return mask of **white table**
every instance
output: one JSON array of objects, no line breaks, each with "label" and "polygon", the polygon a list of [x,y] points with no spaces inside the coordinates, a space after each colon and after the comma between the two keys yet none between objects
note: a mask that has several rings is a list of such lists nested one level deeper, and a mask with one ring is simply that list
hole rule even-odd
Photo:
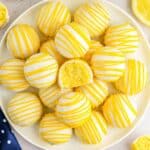
[{"label": "white table", "polygon": [[[134,139],[141,135],[148,134],[150,134],[150,118],[149,120],[150,109],[149,109],[144,117],[144,118],[142,121],[135,130],[134,132],[121,142],[118,144],[110,148],[109,150],[129,150],[131,144]],[[10,21],[9,23],[4,29],[0,31],[0,38],[1,38],[4,32],[12,21],[20,14],[25,10],[34,4],[40,1],[41,0],[2,0],[0,1],[6,4],[9,10],[10,16]],[[125,10],[132,15],[133,15],[131,9],[130,0],[108,0],[119,6]],[[40,149],[34,146],[27,142],[21,137],[17,134],[16,135],[18,140],[20,144],[23,149],[24,150],[40,150]],[[140,23],[139,23],[144,31],[146,36],[150,41],[150,28],[147,27]]]}]

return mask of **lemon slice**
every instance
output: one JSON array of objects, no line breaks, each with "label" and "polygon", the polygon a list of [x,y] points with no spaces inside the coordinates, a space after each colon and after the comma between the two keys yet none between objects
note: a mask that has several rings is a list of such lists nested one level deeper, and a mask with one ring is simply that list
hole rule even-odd
[{"label": "lemon slice", "polygon": [[138,138],[133,142],[132,146],[132,150],[150,150],[150,136],[142,136]]},{"label": "lemon slice", "polygon": [[150,1],[148,0],[132,0],[132,9],[135,15],[140,21],[149,26],[150,26],[150,8],[149,10],[150,5]]},{"label": "lemon slice", "polygon": [[74,60],[70,60],[64,63],[61,67],[59,71],[58,81],[61,88],[71,88],[81,86],[92,82],[93,80],[93,75],[92,71],[90,67],[85,61],[78,59],[72,59]]},{"label": "lemon slice", "polygon": [[8,22],[9,18],[7,7],[2,3],[0,1],[0,27],[2,27]]}]

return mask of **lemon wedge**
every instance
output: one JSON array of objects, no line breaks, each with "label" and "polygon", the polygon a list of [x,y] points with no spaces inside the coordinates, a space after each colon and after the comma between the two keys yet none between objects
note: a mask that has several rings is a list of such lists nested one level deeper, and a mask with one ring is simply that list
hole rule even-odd
[{"label": "lemon wedge", "polygon": [[9,18],[7,7],[2,3],[0,1],[0,27],[2,27],[8,22]]},{"label": "lemon wedge", "polygon": [[150,150],[150,136],[142,136],[138,138],[133,142],[131,149],[134,150]]},{"label": "lemon wedge", "polygon": [[71,59],[73,60],[66,61],[61,67],[59,71],[58,80],[58,82],[61,88],[72,88],[84,85],[92,82],[93,80],[93,75],[92,71],[90,67],[85,61],[78,59]]},{"label": "lemon wedge", "polygon": [[150,6],[150,1],[148,0],[132,0],[132,9],[136,17],[142,22],[146,25],[150,26],[150,8],[149,10]]}]

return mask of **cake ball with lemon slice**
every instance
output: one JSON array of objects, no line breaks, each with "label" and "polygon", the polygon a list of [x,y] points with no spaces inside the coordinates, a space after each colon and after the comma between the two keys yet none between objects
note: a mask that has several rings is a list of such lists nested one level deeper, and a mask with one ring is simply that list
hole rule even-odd
[{"label": "cake ball with lemon slice", "polygon": [[101,3],[97,2],[90,2],[92,3],[87,3],[83,4],[77,8],[76,12],[75,10],[74,18],[75,22],[76,22],[82,25],[87,28],[89,32],[91,37],[97,37],[103,34],[106,28],[108,27],[110,18],[108,11],[106,9]]},{"label": "cake ball with lemon slice", "polygon": [[61,55],[60,54],[56,49],[55,43],[54,40],[51,39],[47,41],[42,44],[40,48],[40,52],[43,52],[48,54],[56,59],[59,64],[62,64],[65,60],[65,58]]},{"label": "cake ball with lemon slice", "polygon": [[38,14],[37,21],[37,25],[42,33],[43,33],[47,36],[54,37],[56,33],[59,28],[64,25],[69,23],[70,21],[71,23],[71,14],[69,10],[62,2],[58,1],[51,1],[53,2],[49,2],[43,6]]},{"label": "cake ball with lemon slice", "polygon": [[67,58],[78,58],[82,57],[86,54],[89,49],[90,43],[91,42],[89,33],[88,33],[87,29],[82,26],[81,25],[74,22],[71,23],[66,25],[61,28],[60,29],[57,33],[55,39],[56,49],[57,47],[58,52],[62,55]]},{"label": "cake ball with lemon slice", "polygon": [[108,90],[108,85],[104,82],[100,80],[96,79],[94,79],[93,83],[82,86],[81,86],[75,90],[78,91],[79,91],[86,95],[86,96],[90,101],[93,108],[97,107],[101,104],[102,104],[105,99],[108,95],[109,91]]},{"label": "cake ball with lemon slice", "polygon": [[102,110],[105,118],[110,125],[119,127],[120,128],[125,128],[131,125],[135,119],[137,115],[137,111],[134,105],[133,104],[126,95],[122,94],[112,94],[114,95],[110,95],[110,96],[106,101],[103,106]]},{"label": "cake ball with lemon slice", "polygon": [[141,62],[137,60],[131,59],[129,59],[126,64],[126,68],[124,73],[122,77],[118,80],[115,83],[116,88],[122,92],[129,95],[134,95],[142,91],[146,85],[148,78],[148,71],[145,65]]},{"label": "cake ball with lemon slice", "polygon": [[9,20],[9,16],[7,7],[2,3],[0,1],[0,28],[4,27],[7,23]]},{"label": "cake ball with lemon slice", "polygon": [[96,77],[101,80],[107,81],[108,82],[112,82],[118,80],[123,74],[125,70],[125,57],[123,53],[117,49],[116,48],[108,47],[102,47],[100,51],[96,51],[93,55],[91,61],[91,66],[93,70],[95,77]]},{"label": "cake ball with lemon slice", "polygon": [[41,100],[45,106],[49,107],[47,108],[55,109],[55,107],[57,103],[59,98],[64,94],[73,90],[69,89],[62,89],[56,84],[53,85],[47,88],[43,88],[39,90],[39,95],[41,99]]},{"label": "cake ball with lemon slice", "polygon": [[54,113],[48,113],[47,115],[46,113],[40,122],[39,131],[40,135],[44,140],[53,144],[59,144],[64,143],[69,141],[72,136],[72,129],[58,120],[58,119],[55,115]]},{"label": "cake ball with lemon slice", "polygon": [[73,60],[69,60],[64,63],[60,68],[58,76],[58,82],[60,87],[63,88],[72,88],[84,85],[92,82],[93,80],[93,75],[92,71],[90,67],[87,63],[87,62],[84,61],[79,59],[71,59]]},{"label": "cake ball with lemon slice", "polygon": [[82,125],[76,128],[75,129],[75,133],[80,139],[84,144],[98,144],[102,141],[103,137],[107,134],[107,124],[104,118],[100,112],[95,111],[94,110],[88,120],[83,123]]},{"label": "cake ball with lemon slice", "polygon": [[133,143],[131,147],[131,150],[150,150],[150,135],[143,135],[145,136],[138,137]]},{"label": "cake ball with lemon slice", "polygon": [[20,126],[30,126],[37,122],[40,119],[43,112],[42,104],[41,103],[38,97],[34,94],[27,92],[24,92],[16,94],[8,104],[7,110],[10,118],[13,122],[14,123]]},{"label": "cake ball with lemon slice", "polygon": [[37,53],[40,46],[40,41],[39,37],[37,33],[32,26],[25,24],[17,24],[19,25],[15,25],[8,33],[7,38],[7,48],[10,50],[14,57],[22,59],[26,59],[27,58],[35,53]]},{"label": "cake ball with lemon slice", "polygon": [[29,86],[29,85],[25,78],[23,69],[24,67],[25,62],[24,60],[14,59],[9,59],[3,63],[0,68],[0,76],[1,80],[0,78],[2,84],[9,89],[13,91],[19,92],[20,91],[26,90]]},{"label": "cake ball with lemon slice", "polygon": [[33,55],[30,58],[29,57],[25,63],[24,69],[24,73],[27,80],[30,84],[32,86],[38,88],[45,88],[49,87],[56,82],[57,73],[58,69],[58,64],[56,60],[51,56],[45,53],[40,53]]},{"label": "cake ball with lemon slice", "polygon": [[83,121],[85,121],[90,117],[91,113],[91,106],[90,102],[86,97],[85,95],[79,92],[70,92],[68,93],[63,95],[59,100],[56,107],[56,115],[62,122],[66,124],[72,128],[78,127],[79,126],[85,122]]},{"label": "cake ball with lemon slice", "polygon": [[100,42],[95,40],[91,40],[90,48],[89,49],[87,53],[85,54],[84,59],[88,62],[90,63],[92,55],[95,53],[93,52],[99,51],[103,46]]},{"label": "cake ball with lemon slice", "polygon": [[137,31],[135,27],[134,27],[128,23],[125,23],[123,24],[112,26],[108,28],[104,37],[104,41],[105,45],[117,48],[118,49],[124,53],[125,54],[132,53],[138,50],[139,45],[140,41],[139,40],[139,36]]}]

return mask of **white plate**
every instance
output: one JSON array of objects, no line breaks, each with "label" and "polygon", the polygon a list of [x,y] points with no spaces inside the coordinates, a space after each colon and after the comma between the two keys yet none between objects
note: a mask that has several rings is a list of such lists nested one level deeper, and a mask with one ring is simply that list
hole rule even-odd
[{"label": "white plate", "polygon": [[[108,134],[103,140],[101,144],[97,145],[84,145],[79,142],[76,138],[72,138],[70,142],[62,145],[56,145],[58,146],[48,144],[41,139],[38,134],[38,126],[36,125],[31,127],[23,128],[17,126],[12,123],[9,119],[7,115],[6,108],[8,102],[15,93],[12,92],[7,90],[1,86],[0,87],[0,96],[2,108],[7,118],[10,122],[10,123],[17,132],[28,141],[34,145],[44,149],[55,150],[97,150],[107,148],[115,144],[120,141],[132,132],[135,127],[144,115],[145,111],[148,107],[150,98],[149,96],[150,86],[147,86],[144,91],[134,97],[130,98],[134,100],[137,105],[138,112],[138,116],[133,125],[127,129],[109,128]],[[135,26],[138,30],[141,38],[141,42],[139,50],[134,54],[130,57],[133,57],[140,60],[146,64],[148,68],[149,72],[150,70],[150,58],[149,60],[150,53],[149,49],[150,49],[149,45],[142,32],[137,23],[129,15],[119,8],[111,3],[105,0],[104,3],[111,15],[111,24],[118,24],[120,23],[129,22]],[[35,26],[35,16],[40,7],[46,2],[42,1],[29,9],[25,12],[19,17],[13,23],[3,37],[2,40],[0,44],[1,55],[0,61],[1,63],[8,58],[11,57],[8,52],[5,41],[6,37],[7,34],[9,30],[14,24],[21,23],[27,23]],[[82,3],[83,3],[88,0],[62,0],[72,11],[78,6]]]}]

